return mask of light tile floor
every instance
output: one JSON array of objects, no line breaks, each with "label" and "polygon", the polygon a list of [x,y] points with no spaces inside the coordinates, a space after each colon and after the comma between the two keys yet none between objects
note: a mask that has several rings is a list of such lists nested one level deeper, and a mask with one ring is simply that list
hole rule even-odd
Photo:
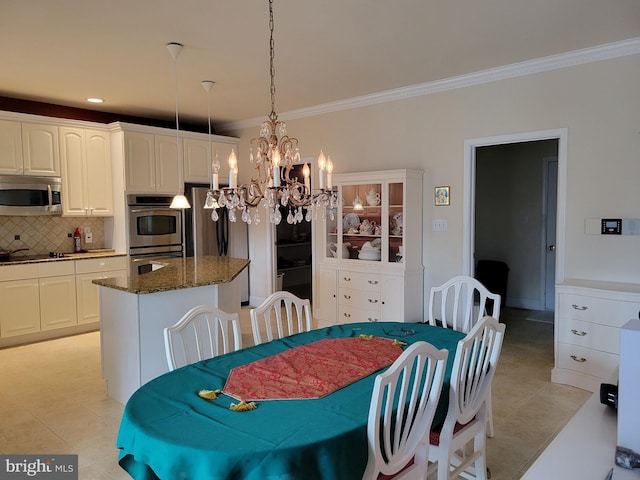
[{"label": "light tile floor", "polygon": [[[79,479],[84,480],[127,479],[128,475],[118,466],[115,443],[123,406],[105,396],[100,367],[100,339],[98,331],[82,335],[0,350],[0,453],[44,454],[49,453],[74,453],[79,455]],[[495,437],[488,440],[488,464],[493,480],[518,479],[590,394],[580,389],[550,383],[550,373],[553,363],[553,325],[524,319],[532,312],[524,310],[505,309],[502,319],[507,325],[502,355],[493,385]],[[242,311],[244,345],[253,345],[247,308]]]}]

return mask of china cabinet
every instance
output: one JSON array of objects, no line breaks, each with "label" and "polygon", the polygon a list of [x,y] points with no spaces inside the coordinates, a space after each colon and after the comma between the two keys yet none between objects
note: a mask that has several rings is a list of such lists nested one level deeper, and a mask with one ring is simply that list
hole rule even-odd
[{"label": "china cabinet", "polygon": [[601,383],[609,381],[619,363],[619,343],[620,329],[627,321],[640,317],[640,285],[575,280],[556,286],[555,355],[555,367],[552,372],[552,382],[562,383],[592,391],[598,391]]},{"label": "china cabinet", "polygon": [[335,212],[328,212],[326,220],[321,223],[322,235],[316,246],[316,254],[319,259],[317,280],[319,299],[335,298],[333,302],[315,302],[315,315],[323,326],[332,324],[365,321],[421,321],[423,312],[422,219],[422,172],[414,170],[389,170],[334,175],[334,184],[338,191],[339,201]]}]

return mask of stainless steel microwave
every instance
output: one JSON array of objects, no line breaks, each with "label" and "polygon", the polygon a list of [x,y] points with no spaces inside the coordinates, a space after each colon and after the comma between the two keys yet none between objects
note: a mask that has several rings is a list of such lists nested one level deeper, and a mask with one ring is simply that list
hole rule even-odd
[{"label": "stainless steel microwave", "polygon": [[44,177],[1,175],[0,180],[0,215],[13,216],[50,215],[62,215],[61,194],[61,177]]}]

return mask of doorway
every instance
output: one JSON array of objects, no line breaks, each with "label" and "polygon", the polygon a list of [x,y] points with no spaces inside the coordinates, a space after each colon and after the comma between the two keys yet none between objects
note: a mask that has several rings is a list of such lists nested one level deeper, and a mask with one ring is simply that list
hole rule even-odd
[{"label": "doorway", "polygon": [[479,259],[503,261],[510,267],[507,295],[502,305],[533,310],[553,310],[555,285],[564,279],[563,247],[564,241],[564,213],[566,182],[566,129],[554,130],[465,141],[465,192],[469,193],[464,209],[465,249],[463,256],[463,264],[466,274],[473,276]]}]

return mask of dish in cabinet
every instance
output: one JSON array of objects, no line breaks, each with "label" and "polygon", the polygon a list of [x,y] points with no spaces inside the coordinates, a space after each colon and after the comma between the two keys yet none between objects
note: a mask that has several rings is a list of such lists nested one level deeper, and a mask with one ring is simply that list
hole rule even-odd
[{"label": "dish in cabinet", "polygon": [[357,229],[361,223],[360,220],[359,216],[353,213],[349,213],[344,216],[343,221],[343,231],[346,232],[355,227]]}]

